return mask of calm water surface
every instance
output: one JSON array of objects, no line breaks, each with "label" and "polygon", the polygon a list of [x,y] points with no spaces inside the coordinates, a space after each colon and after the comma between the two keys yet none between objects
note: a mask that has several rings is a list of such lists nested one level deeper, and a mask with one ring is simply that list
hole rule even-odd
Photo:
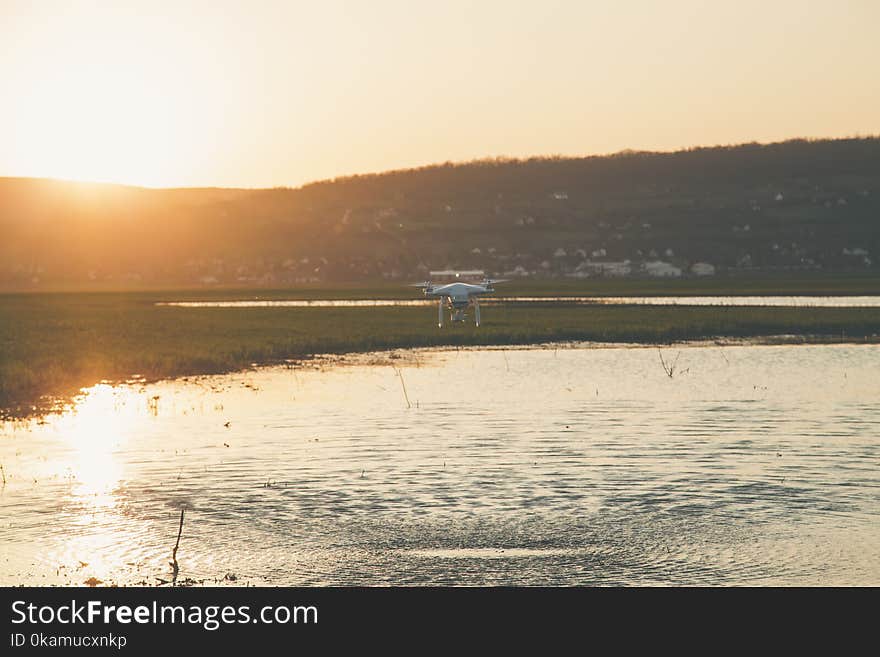
[{"label": "calm water surface", "polygon": [[0,489],[0,584],[80,584],[93,577],[107,584],[156,583],[170,578],[168,564],[182,506],[188,509],[178,556],[182,577],[212,583],[234,573],[236,584],[303,585],[344,584],[610,584],[880,584],[880,346],[688,346],[662,349],[666,372],[657,349],[581,345],[566,348],[415,351],[350,358],[340,365],[306,364],[148,385],[94,386],[66,413],[36,421],[0,424],[0,458],[6,482]]}]

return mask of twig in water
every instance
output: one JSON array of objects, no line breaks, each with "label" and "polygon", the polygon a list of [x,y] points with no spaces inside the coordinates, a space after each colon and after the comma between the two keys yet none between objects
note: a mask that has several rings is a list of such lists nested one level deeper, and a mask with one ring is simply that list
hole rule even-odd
[{"label": "twig in water", "polygon": [[402,374],[403,373],[392,366],[395,372],[400,379],[403,391],[407,405],[407,408],[410,409],[411,405],[407,392]]},{"label": "twig in water", "polygon": [[663,358],[662,353],[658,347],[658,353],[662,367],[669,378],[673,378],[676,369],[677,363],[681,353],[680,351],[677,353],[675,358],[671,365],[667,365],[666,361]]},{"label": "twig in water", "polygon": [[182,532],[184,520],[184,515],[185,509],[181,508],[179,529],[176,542],[172,552],[172,561],[170,564],[173,570],[173,581],[176,582],[176,579],[179,572],[179,566],[176,557]]}]

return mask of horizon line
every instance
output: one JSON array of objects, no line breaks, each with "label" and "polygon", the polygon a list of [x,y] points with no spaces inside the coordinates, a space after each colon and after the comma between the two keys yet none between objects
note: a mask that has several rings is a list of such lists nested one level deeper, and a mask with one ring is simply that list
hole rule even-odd
[{"label": "horizon line", "polygon": [[298,185],[240,186],[201,185],[185,186],[157,186],[128,183],[112,180],[81,179],[44,176],[16,175],[0,175],[0,179],[13,179],[56,182],[80,185],[99,185],[153,191],[189,191],[210,190],[239,191],[300,190],[310,186],[344,181],[359,178],[375,177],[452,166],[465,166],[469,164],[496,162],[516,164],[537,160],[578,160],[611,158],[626,155],[674,155],[701,150],[728,149],[755,146],[765,147],[798,142],[831,142],[861,140],[867,141],[880,139],[880,133],[857,134],[834,137],[793,137],[772,141],[748,141],[684,146],[674,149],[660,150],[628,148],[608,152],[574,155],[566,155],[555,153],[538,154],[526,156],[488,155],[467,160],[447,160],[412,166],[376,171],[341,174],[333,177],[311,180]]}]

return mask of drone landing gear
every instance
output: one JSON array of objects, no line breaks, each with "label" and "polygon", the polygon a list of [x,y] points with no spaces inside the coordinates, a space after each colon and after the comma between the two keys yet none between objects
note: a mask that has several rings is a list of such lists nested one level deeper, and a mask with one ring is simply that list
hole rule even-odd
[{"label": "drone landing gear", "polygon": [[[450,320],[453,325],[457,322],[465,323],[467,320],[467,307],[454,307],[450,302],[449,306],[450,310]],[[445,323],[444,318],[444,299],[441,298],[438,303],[438,327],[443,328]],[[475,299],[473,301],[475,326],[478,327],[481,325],[481,313],[479,301]]]}]

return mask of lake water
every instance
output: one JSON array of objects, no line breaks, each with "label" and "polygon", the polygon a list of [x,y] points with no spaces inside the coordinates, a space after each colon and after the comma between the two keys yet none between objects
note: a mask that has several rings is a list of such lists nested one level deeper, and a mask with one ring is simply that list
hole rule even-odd
[{"label": "lake water", "polygon": [[[560,297],[547,296],[537,297],[489,297],[481,298],[482,304],[529,303],[561,303],[575,305],[662,305],[699,306],[761,306],[784,307],[880,307],[880,296],[669,296],[613,297],[570,296]],[[388,307],[423,306],[436,304],[436,300],[420,299],[355,299],[269,300],[258,299],[217,301],[179,301],[157,302],[158,306],[193,307]]]},{"label": "lake water", "polygon": [[180,508],[187,508],[178,557],[181,577],[205,583],[300,585],[461,584],[465,585],[880,584],[880,345],[773,346],[704,344],[666,348],[578,345],[553,348],[401,351],[146,385],[94,386],[68,412],[32,421],[2,423],[0,457],[5,483],[0,490],[0,584],[82,584],[91,578],[106,583],[153,585],[171,579],[168,561],[177,536]]}]

